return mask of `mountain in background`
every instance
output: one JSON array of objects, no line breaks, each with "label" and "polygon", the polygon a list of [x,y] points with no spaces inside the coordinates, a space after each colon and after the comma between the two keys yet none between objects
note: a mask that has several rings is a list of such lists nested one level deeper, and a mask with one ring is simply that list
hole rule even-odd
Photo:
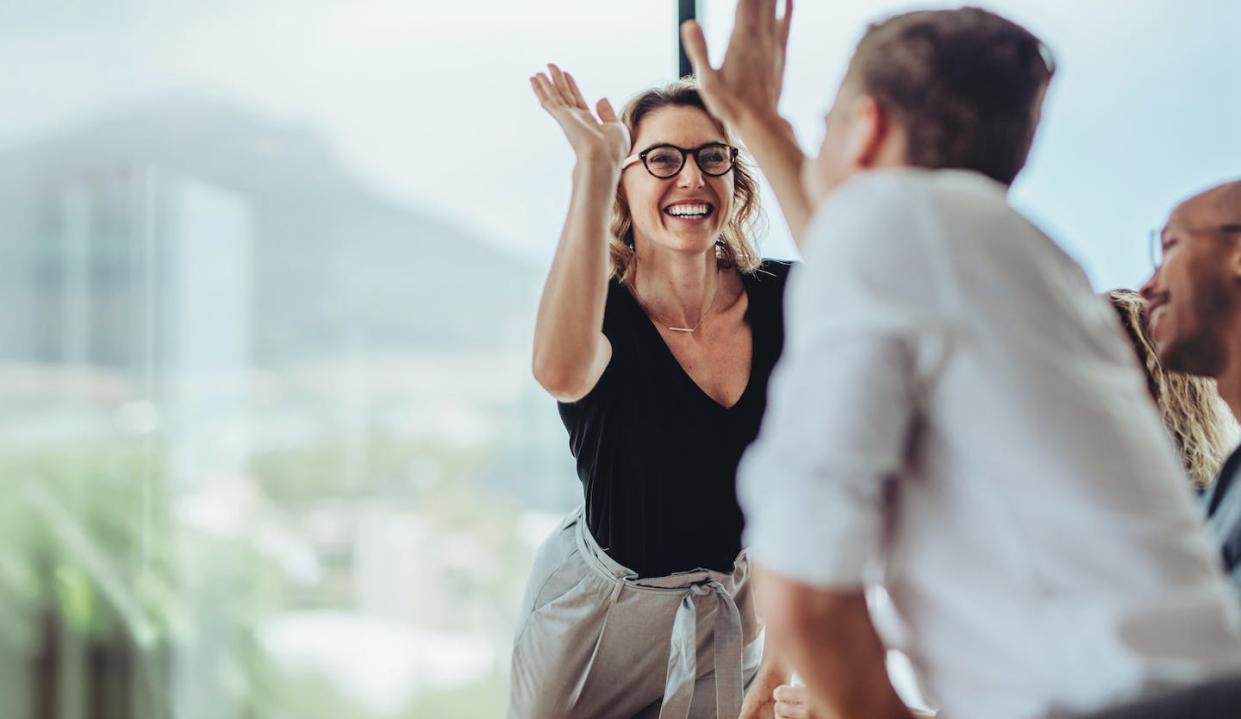
[{"label": "mountain in background", "polygon": [[[192,98],[174,97],[153,101],[104,122],[0,154],[0,350],[0,361],[48,363],[77,362],[110,367],[133,366],[142,350],[143,327],[165,327],[183,320],[165,306],[176,304],[177,283],[199,282],[206,292],[221,291],[220,310],[242,303],[248,360],[260,368],[338,354],[472,350],[513,345],[527,334],[541,272],[525,261],[425,213],[381,197],[348,172],[321,137],[304,128],[269,122],[241,109]],[[213,254],[217,228],[221,228],[219,256]],[[422,171],[411,157],[409,172]]]}]

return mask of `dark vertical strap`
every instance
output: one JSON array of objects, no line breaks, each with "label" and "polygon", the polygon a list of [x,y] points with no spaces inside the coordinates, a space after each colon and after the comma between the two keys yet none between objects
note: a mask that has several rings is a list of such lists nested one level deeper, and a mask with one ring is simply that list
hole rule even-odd
[{"label": "dark vertical strap", "polygon": [[1228,490],[1241,464],[1241,445],[1228,457],[1221,469],[1218,478],[1208,490],[1206,497],[1206,516],[1210,517],[1214,514]]},{"label": "dark vertical strap", "polygon": [[680,26],[688,20],[697,19],[697,0],[679,0],[679,8],[677,28],[676,34],[678,39],[679,71],[678,77],[684,77],[692,74],[692,66],[686,53],[683,41],[680,38]]}]

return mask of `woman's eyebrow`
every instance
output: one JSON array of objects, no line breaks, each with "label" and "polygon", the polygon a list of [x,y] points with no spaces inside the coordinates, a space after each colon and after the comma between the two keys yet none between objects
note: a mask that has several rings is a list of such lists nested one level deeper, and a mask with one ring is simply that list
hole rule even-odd
[{"label": "woman's eyebrow", "polygon": [[694,149],[708,145],[720,144],[721,145],[728,145],[727,141],[723,139],[715,139],[693,145],[683,146],[671,142],[663,141],[654,141],[644,147],[643,151],[651,149],[660,146],[668,146],[689,149]]}]

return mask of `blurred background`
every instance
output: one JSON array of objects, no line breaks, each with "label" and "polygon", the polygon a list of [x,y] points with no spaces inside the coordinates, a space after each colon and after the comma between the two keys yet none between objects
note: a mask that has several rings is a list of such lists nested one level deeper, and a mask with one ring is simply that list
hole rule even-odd
[{"label": "blurred background", "polygon": [[[497,717],[504,711],[509,646],[533,548],[582,495],[554,405],[529,376],[529,349],[538,292],[567,203],[572,156],[559,131],[534,100],[526,79],[552,60],[574,72],[587,95],[615,101],[677,76],[677,3],[672,0],[296,0],[0,0],[0,342],[0,716],[5,719]],[[1138,285],[1149,270],[1145,237],[1177,200],[1215,181],[1241,175],[1240,4],[1224,0],[1007,0],[981,3],[1028,25],[1052,46],[1060,65],[1030,166],[1015,187],[1014,202],[1083,263],[1098,289]],[[827,107],[865,21],[913,6],[882,0],[801,1],[791,43],[784,107],[808,150],[817,148]],[[717,57],[732,26],[733,0],[699,0],[698,11]],[[768,257],[795,256],[774,202],[769,202]]]}]

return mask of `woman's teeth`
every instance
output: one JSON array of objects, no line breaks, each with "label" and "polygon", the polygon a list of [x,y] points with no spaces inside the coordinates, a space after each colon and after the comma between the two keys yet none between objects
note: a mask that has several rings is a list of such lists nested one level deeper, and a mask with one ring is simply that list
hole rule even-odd
[{"label": "woman's teeth", "polygon": [[710,214],[711,210],[710,206],[706,204],[686,204],[671,206],[664,211],[670,215],[676,217],[704,217]]}]

